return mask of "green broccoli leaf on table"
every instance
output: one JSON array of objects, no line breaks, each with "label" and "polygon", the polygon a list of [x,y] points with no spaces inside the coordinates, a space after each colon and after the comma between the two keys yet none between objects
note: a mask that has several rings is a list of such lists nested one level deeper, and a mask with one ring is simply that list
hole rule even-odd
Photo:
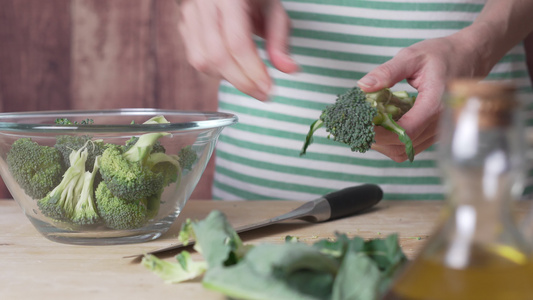
[{"label": "green broccoli leaf on table", "polygon": [[[392,279],[407,260],[399,245],[397,236],[393,234],[383,239],[365,240],[359,237],[349,238],[344,234],[337,234],[336,240],[322,239],[310,245],[290,239],[280,244],[265,243],[256,245],[245,245],[222,213],[214,210],[202,221],[193,221],[187,220],[182,227],[180,237],[182,241],[188,241],[190,237],[196,240],[194,248],[201,254],[205,261],[193,261],[189,258],[186,264],[181,262],[179,255],[188,255],[188,251],[182,251],[177,257],[178,263],[167,262],[152,255],[144,255],[142,262],[144,266],[155,273],[167,282],[176,283],[203,276],[202,282],[204,287],[221,293],[234,299],[330,299],[337,300],[350,299],[373,300],[378,298],[388,287]],[[205,274],[201,271],[204,263],[208,265]]]},{"label": "green broccoli leaf on table", "polygon": [[381,126],[386,129],[397,134],[401,142],[405,144],[405,149],[408,157],[411,162],[414,160],[414,150],[411,140],[403,128],[396,123],[414,104],[415,98],[410,96],[405,91],[397,92],[393,92],[389,89],[383,89],[377,92],[371,93],[365,93],[359,87],[355,87],[341,95],[339,95],[335,103],[326,107],[323,111],[319,119],[312,123],[306,138],[302,149],[300,155],[306,154],[307,149],[313,140],[313,135],[319,128],[324,127],[329,134],[328,138],[333,137],[333,140],[346,144],[354,151],[364,153],[370,149],[375,142],[375,135],[374,126]]}]

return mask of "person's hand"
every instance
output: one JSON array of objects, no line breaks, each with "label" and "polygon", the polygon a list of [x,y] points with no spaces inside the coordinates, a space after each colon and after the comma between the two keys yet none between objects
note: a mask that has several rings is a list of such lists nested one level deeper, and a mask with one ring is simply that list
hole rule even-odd
[{"label": "person's hand", "polygon": [[[423,151],[433,144],[436,140],[440,113],[442,109],[441,99],[446,87],[447,81],[453,78],[477,78],[485,77],[493,66],[484,59],[482,53],[485,49],[480,49],[475,39],[469,38],[471,29],[469,28],[447,37],[426,40],[403,49],[389,61],[379,66],[364,76],[358,83],[359,87],[366,92],[374,92],[386,87],[391,87],[404,79],[419,92],[413,108],[404,115],[397,123],[404,128],[411,139],[416,153]],[[376,142],[371,148],[398,162],[406,161],[405,145],[399,141],[397,135],[377,126],[376,131]]]},{"label": "person's hand", "polygon": [[266,43],[267,54],[273,66],[283,72],[290,73],[297,71],[298,67],[288,54],[288,40],[290,29],[290,20],[287,15],[279,0],[183,0],[177,1],[180,6],[179,30],[184,41],[188,61],[196,70],[225,79],[241,91],[259,100],[267,100],[272,83],[265,65],[259,56],[255,45],[252,39],[253,34],[263,37]]}]

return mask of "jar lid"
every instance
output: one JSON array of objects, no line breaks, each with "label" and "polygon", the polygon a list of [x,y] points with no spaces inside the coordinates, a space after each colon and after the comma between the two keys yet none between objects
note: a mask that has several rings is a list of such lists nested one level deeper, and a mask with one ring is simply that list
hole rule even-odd
[{"label": "jar lid", "polygon": [[455,111],[456,116],[461,113],[465,109],[474,107],[466,103],[476,101],[476,113],[478,116],[479,127],[484,128],[498,126],[506,126],[510,124],[512,119],[512,113],[518,104],[514,96],[516,89],[514,85],[505,82],[495,81],[481,81],[478,79],[456,79],[448,83],[448,92],[451,103],[450,104]]},{"label": "jar lid", "polygon": [[[468,97],[475,96],[480,97],[486,99],[498,98],[503,97],[502,101],[510,94],[515,93],[516,87],[510,83],[498,81],[480,81],[480,79],[456,79],[448,82],[448,90],[451,94],[464,97]],[[507,101],[511,99],[507,99]]]}]

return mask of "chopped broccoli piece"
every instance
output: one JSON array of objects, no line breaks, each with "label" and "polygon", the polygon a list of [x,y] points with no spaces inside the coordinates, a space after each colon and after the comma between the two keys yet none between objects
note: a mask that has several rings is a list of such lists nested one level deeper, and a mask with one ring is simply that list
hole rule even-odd
[{"label": "chopped broccoli piece", "polygon": [[[127,141],[126,142],[123,148],[123,151],[126,152],[134,146],[137,142],[139,138],[134,136]],[[166,151],[166,149],[161,145],[160,141],[157,141],[153,146],[151,152],[149,153],[165,153]]]},{"label": "chopped broccoli piece", "polygon": [[83,120],[80,122],[75,121],[73,122],[67,118],[58,118],[55,120],[55,124],[58,125],[89,125],[94,123],[94,120],[90,119],[87,119]]},{"label": "chopped broccoli piece", "polygon": [[158,115],[151,118],[144,122],[142,123],[145,124],[166,124],[170,123],[165,117],[161,115]]},{"label": "chopped broccoli piece", "polygon": [[148,157],[147,165],[152,172],[163,175],[163,186],[167,186],[172,183],[179,181],[181,174],[181,168],[180,164],[179,157],[175,155],[169,155],[162,153],[153,153]]},{"label": "chopped broccoli piece", "polygon": [[71,152],[78,150],[81,148],[86,147],[88,151],[88,155],[85,168],[89,170],[93,168],[96,156],[101,156],[108,145],[101,140],[92,140],[92,137],[87,135],[80,136],[60,135],[56,137],[56,144],[53,146],[57,149],[62,153],[65,164],[68,168],[70,166],[69,157]]},{"label": "chopped broccoli piece", "polygon": [[[87,148],[88,152],[88,157],[86,163],[86,169],[89,170],[93,168],[96,156],[101,156],[107,145],[101,140],[92,140],[92,136],[88,135],[77,136],[75,135],[60,135],[56,137],[56,144],[53,146],[56,148],[62,153],[66,166],[69,167],[70,166],[69,157],[71,152],[79,149],[86,146],[88,141],[91,141],[92,144]],[[68,119],[64,118],[59,118],[54,122],[58,125],[73,125],[71,124],[80,125],[89,125],[95,122],[91,119],[87,119],[80,122],[73,122]]]},{"label": "chopped broccoli piece", "polygon": [[147,208],[146,219],[149,220],[157,216],[157,213],[158,215],[161,204],[161,197],[163,190],[161,190],[160,193],[152,195],[146,198],[146,206]]},{"label": "chopped broccoli piece", "polygon": [[164,176],[160,173],[154,172],[150,170],[151,166],[147,164],[153,144],[161,137],[167,135],[167,133],[149,133],[140,136],[136,144],[127,151],[123,152],[123,147],[112,145],[107,148],[102,155],[101,166],[100,170],[103,180],[111,192],[118,198],[135,200],[148,197],[159,192],[163,187]]},{"label": "chopped broccoli piece", "polygon": [[146,198],[138,199],[134,201],[123,199],[114,195],[108,188],[105,182],[103,180],[98,186],[95,192],[95,195],[98,213],[106,226],[112,229],[122,230],[131,229],[142,227],[147,219],[147,202]]},{"label": "chopped broccoli piece", "polygon": [[61,154],[57,149],[47,146],[42,146],[28,138],[21,138],[14,142],[10,150],[7,155],[7,162],[9,169],[15,180],[29,196],[35,199],[40,199],[44,197],[60,183],[64,172],[66,168]]},{"label": "chopped broccoli piece", "polygon": [[[144,124],[166,124],[170,123],[164,118],[164,116],[159,115],[151,118],[143,123]],[[159,140],[152,145],[152,149],[150,153],[158,153],[160,152],[165,154],[166,150],[161,144]],[[131,149],[132,146],[136,144],[139,139],[139,137],[133,137],[126,141],[123,151],[126,152]],[[133,120],[131,124],[134,124]]]},{"label": "chopped broccoli piece", "polygon": [[196,152],[192,149],[191,145],[188,145],[180,150],[178,154],[180,165],[183,169],[190,170],[192,169],[192,166],[196,161],[198,157]]},{"label": "chopped broccoli piece", "polygon": [[58,220],[72,220],[76,215],[76,207],[80,199],[80,195],[85,183],[85,163],[87,158],[88,152],[86,148],[82,148],[72,152],[70,156],[70,162],[71,166],[66,170],[60,183],[49,193],[43,198],[38,201],[38,206],[43,214],[48,217]]},{"label": "chopped broccoli piece", "polygon": [[83,186],[80,194],[78,203],[76,205],[74,215],[71,220],[76,224],[81,225],[90,225],[98,223],[100,218],[98,214],[96,209],[96,205],[94,197],[94,186],[96,175],[99,169],[99,157],[96,158],[92,172],[86,171],[80,181],[83,180]]},{"label": "chopped broccoli piece", "polygon": [[411,163],[414,158],[414,151],[412,142],[403,128],[398,125],[395,121],[402,117],[413,105],[415,98],[410,96],[405,92],[391,92],[390,89],[383,89],[377,92],[371,93],[364,93],[359,87],[355,87],[343,94],[339,95],[335,103],[325,108],[318,120],[312,123],[300,155],[304,155],[308,147],[312,142],[312,137],[315,131],[324,126],[329,134],[328,138],[333,137],[333,140],[349,145],[352,151],[363,153],[367,152],[375,142],[375,137],[374,126],[381,126],[388,130],[397,134],[399,138],[405,145],[406,152]]},{"label": "chopped broccoli piece", "polygon": [[[149,133],[136,137],[131,138],[124,146],[111,145],[102,155],[101,167],[100,172],[104,181],[97,187],[104,190],[98,193],[108,198],[112,196],[115,200],[109,202],[114,204],[130,201],[135,207],[141,203],[144,218],[149,219],[157,215],[159,209],[163,188],[173,182],[179,181],[181,174],[181,170],[177,156],[165,154],[165,149],[158,140],[170,133]],[[143,124],[163,124],[169,122],[162,116],[156,116]],[[114,228],[135,228],[132,224],[122,226],[118,225],[108,225]],[[107,223],[112,223],[108,219]]]}]

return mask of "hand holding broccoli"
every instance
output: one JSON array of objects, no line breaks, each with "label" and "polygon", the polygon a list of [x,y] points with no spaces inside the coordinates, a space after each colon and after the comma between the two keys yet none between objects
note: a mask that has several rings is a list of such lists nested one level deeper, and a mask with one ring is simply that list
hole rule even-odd
[{"label": "hand holding broccoli", "polygon": [[305,154],[308,147],[311,144],[313,135],[316,130],[324,126],[326,130],[334,140],[349,145],[352,151],[364,153],[370,149],[375,142],[375,126],[380,126],[398,135],[399,139],[405,146],[405,151],[410,161],[414,160],[414,150],[411,140],[403,128],[395,122],[400,118],[413,106],[415,99],[404,92],[392,92],[388,89],[383,89],[377,92],[371,93],[364,93],[359,87],[355,87],[341,95],[339,95],[335,103],[325,108],[319,118],[311,126],[300,155]]}]

